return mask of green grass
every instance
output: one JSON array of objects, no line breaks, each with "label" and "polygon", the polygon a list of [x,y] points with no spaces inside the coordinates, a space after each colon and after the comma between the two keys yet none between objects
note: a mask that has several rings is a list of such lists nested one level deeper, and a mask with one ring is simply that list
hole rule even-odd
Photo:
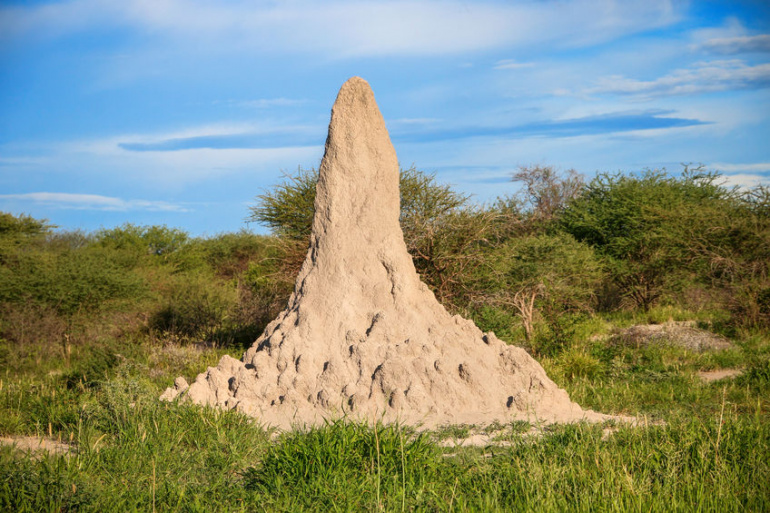
[{"label": "green grass", "polygon": [[[550,375],[581,404],[604,412],[640,415],[641,425],[584,425],[552,426],[534,433],[527,422],[486,429],[503,446],[442,448],[438,440],[462,437],[480,428],[456,425],[433,434],[418,434],[407,427],[337,423],[275,435],[241,414],[157,401],[158,394],[180,373],[189,378],[215,362],[226,350],[142,343],[123,353],[95,351],[61,363],[61,372],[4,373],[0,390],[0,434],[42,436],[72,444],[70,455],[27,453],[5,446],[0,449],[0,511],[605,511],[760,511],[770,509],[770,346],[768,337],[756,334],[723,353],[697,353],[670,347],[628,348],[583,335],[556,356],[542,360]],[[737,366],[746,369],[742,377],[706,384],[696,377],[696,370]],[[603,322],[591,321],[597,332],[605,329]]]},{"label": "green grass", "polygon": [[766,484],[770,478],[767,456],[770,445],[770,426],[758,418],[740,417],[729,411],[721,418],[672,419],[666,424],[641,428],[621,427],[607,437],[600,426],[580,425],[553,427],[539,437],[523,439],[509,447],[442,451],[422,437],[415,437],[395,426],[368,427],[354,424],[333,424],[313,430],[288,434],[271,443],[263,430],[239,415],[189,407],[164,406],[144,407],[130,415],[118,408],[101,412],[115,423],[111,428],[97,420],[76,434],[77,454],[67,457],[27,458],[5,447],[0,453],[0,509],[11,511],[143,511],[254,510],[281,511],[366,511],[370,510],[485,511],[693,511],[762,511],[770,505]]}]

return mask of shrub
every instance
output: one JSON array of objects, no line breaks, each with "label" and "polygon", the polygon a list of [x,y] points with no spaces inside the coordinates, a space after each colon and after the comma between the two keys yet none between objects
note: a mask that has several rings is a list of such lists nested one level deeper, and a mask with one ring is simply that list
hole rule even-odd
[{"label": "shrub", "polygon": [[171,295],[162,307],[153,313],[149,322],[150,328],[161,333],[187,341],[216,341],[218,335],[232,326],[231,312],[237,309],[237,294],[233,287],[213,285],[209,276],[198,275],[178,279],[172,289]]},{"label": "shrub", "polygon": [[272,189],[257,197],[257,205],[250,207],[251,213],[248,220],[261,223],[271,228],[276,235],[306,242],[309,238],[313,220],[316,188],[319,174],[317,170],[313,168],[306,170],[300,167],[294,175],[285,174],[283,183],[275,185]]},{"label": "shrub", "polygon": [[91,388],[95,387],[108,378],[108,373],[118,365],[119,359],[116,353],[111,348],[95,345],[89,348],[87,355],[76,364],[74,369],[65,375],[64,379],[68,388],[73,388],[79,386]]},{"label": "shrub", "polygon": [[30,216],[23,214],[16,216],[12,214],[4,212],[0,212],[0,240],[20,242],[32,238],[36,238],[48,234],[54,226],[49,224],[46,220],[41,220],[35,219]]},{"label": "shrub", "polygon": [[196,243],[205,261],[211,268],[215,274],[223,278],[236,278],[249,270],[253,262],[260,262],[266,259],[275,258],[275,252],[271,240],[267,237],[258,235],[246,230],[241,230],[235,233],[226,233],[198,241]]},{"label": "shrub", "polygon": [[602,269],[599,261],[591,248],[566,234],[533,235],[509,239],[486,255],[488,265],[485,272],[479,274],[475,287],[478,301],[489,304],[514,309],[521,318],[527,340],[532,341],[537,314],[544,315],[552,326],[556,326],[559,315],[568,312],[592,312],[595,291],[602,278]]},{"label": "shrub", "polygon": [[220,282],[215,280],[209,275],[203,273],[195,275],[179,276],[174,281],[171,287],[169,296],[151,313],[148,323],[150,331],[174,342],[189,343],[207,343],[219,346],[245,346],[251,344],[278,312],[272,309],[270,299],[256,295],[251,287],[246,283],[239,284],[234,281]]},{"label": "shrub", "polygon": [[0,304],[0,339],[3,343],[4,349],[4,354],[0,361],[0,366],[8,368],[20,368],[29,357],[34,357],[36,352],[41,350],[49,352],[59,358],[64,356],[63,351],[66,331],[68,327],[66,319],[50,306],[34,304],[19,304],[7,302]]},{"label": "shrub", "polygon": [[596,357],[580,349],[572,348],[562,353],[557,360],[557,369],[567,380],[572,381],[582,378],[594,379],[602,375],[604,371],[604,367],[601,361]]},{"label": "shrub", "polygon": [[111,229],[102,229],[94,234],[94,241],[103,247],[117,250],[121,250],[133,255],[138,259],[145,255],[153,255],[161,261],[168,261],[170,256],[184,247],[191,241],[187,232],[174,228],[169,228],[165,226],[139,226],[127,223],[119,227]]},{"label": "shrub", "polygon": [[21,303],[30,301],[50,307],[65,315],[102,309],[119,300],[126,300],[130,301],[142,296],[146,289],[144,280],[126,268],[124,264],[113,252],[97,247],[89,247],[74,251],[53,252],[39,251],[17,253],[14,262],[0,268],[0,301]]},{"label": "shrub", "polygon": [[734,189],[729,189],[719,184],[719,174],[706,172],[701,168],[686,168],[680,177],[669,176],[664,170],[647,171],[638,175],[600,174],[586,186],[582,195],[570,202],[561,215],[560,226],[577,239],[590,245],[604,257],[614,282],[622,293],[633,305],[646,311],[664,295],[676,291],[699,270],[699,263],[715,246],[719,245],[725,212],[732,210],[737,197]]}]

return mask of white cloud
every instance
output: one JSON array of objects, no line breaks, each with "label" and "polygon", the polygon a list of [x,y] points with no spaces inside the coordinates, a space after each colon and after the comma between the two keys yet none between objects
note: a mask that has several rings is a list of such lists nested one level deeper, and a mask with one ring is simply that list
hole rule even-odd
[{"label": "white cloud", "polygon": [[743,60],[734,59],[703,62],[699,62],[688,68],[679,69],[653,80],[639,80],[619,75],[607,76],[598,80],[596,85],[582,92],[590,94],[614,94],[634,96],[642,100],[663,96],[686,95],[733,90],[763,88],[770,87],[770,63],[751,66],[746,64]]},{"label": "white cloud", "polygon": [[45,192],[0,195],[0,199],[5,200],[39,203],[66,209],[113,211],[133,211],[137,210],[150,211],[181,212],[190,212],[189,208],[181,205],[163,201],[135,199],[127,200],[122,198],[90,194],[80,194]]},{"label": "white cloud", "polygon": [[730,186],[736,186],[750,188],[761,184],[770,185],[770,177],[761,175],[741,173],[735,174],[724,174],[722,177],[724,184]]},{"label": "white cloud", "polygon": [[741,163],[743,164],[730,163],[716,162],[709,165],[710,168],[727,173],[752,173],[761,172],[770,173],[770,162],[750,163]]},{"label": "white cloud", "polygon": [[156,151],[136,152],[123,150],[119,147],[112,147],[70,154],[73,165],[79,165],[87,169],[104,169],[103,173],[122,177],[129,180],[140,179],[149,184],[159,184],[166,188],[182,189],[187,185],[215,177],[223,179],[231,175],[245,172],[260,173],[267,171],[276,172],[281,169],[292,168],[299,164],[310,163],[314,166],[320,158],[324,147],[293,147],[254,149],[242,149],[238,148],[224,149],[197,148],[174,151]]},{"label": "white cloud", "polygon": [[[113,137],[93,140],[93,145],[98,146],[106,145],[113,146],[125,141],[152,143],[153,142],[159,142],[171,139],[182,139],[202,137],[229,136],[269,132],[276,128],[271,126],[262,126],[252,123],[214,123],[198,126],[194,126],[176,130],[143,134],[125,134]],[[86,142],[82,141],[77,141],[72,144],[82,145]]]},{"label": "white cloud", "polygon": [[24,157],[0,157],[0,167],[16,167],[33,166],[42,164],[46,162],[46,158],[42,157],[22,156]]},{"label": "white cloud", "polygon": [[143,38],[175,41],[206,52],[218,48],[239,49],[274,54],[292,52],[330,55],[336,57],[375,55],[433,55],[458,53],[510,46],[524,46],[548,42],[563,46],[584,46],[626,35],[669,25],[680,19],[680,2],[669,0],[566,0],[558,3],[529,1],[507,2],[420,1],[408,0],[336,0],[322,3],[303,0],[288,2],[248,2],[244,0],[224,3],[211,0],[184,1],[180,0],[71,0],[42,6],[5,8],[0,13],[0,31],[7,37],[56,37],[93,28],[130,27],[140,30]]},{"label": "white cloud", "polygon": [[515,69],[530,68],[534,66],[534,63],[524,62],[518,62],[514,60],[508,59],[498,61],[495,65],[493,69],[500,70],[508,70]]},{"label": "white cloud", "polygon": [[410,126],[423,125],[439,123],[442,120],[438,118],[397,118],[399,119],[387,120],[388,125],[393,126],[401,125]]},{"label": "white cloud", "polygon": [[[296,140],[305,140],[317,133],[320,141],[322,141],[323,126],[301,125],[286,125],[270,123],[214,123],[175,130],[144,133],[130,133],[98,138],[67,141],[54,145],[57,150],[70,153],[113,154],[117,151],[122,152],[126,146],[137,145],[153,145],[162,143],[211,138],[223,138],[243,136],[251,136],[255,138],[275,136],[281,136],[289,142]],[[277,150],[292,144],[261,149],[266,150]],[[190,150],[200,148],[184,148]]]},{"label": "white cloud", "polygon": [[753,52],[770,52],[770,33],[751,36],[727,37],[713,38],[702,43],[701,48],[710,52],[729,55],[733,54]]}]

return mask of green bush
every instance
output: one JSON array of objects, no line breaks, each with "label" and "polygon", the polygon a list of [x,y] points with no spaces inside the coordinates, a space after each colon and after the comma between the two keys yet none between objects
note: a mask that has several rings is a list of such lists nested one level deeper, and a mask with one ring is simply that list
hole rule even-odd
[{"label": "green bush", "polygon": [[65,315],[101,309],[120,300],[130,301],[142,296],[146,289],[146,285],[143,279],[124,266],[122,260],[114,258],[114,253],[98,247],[90,247],[77,250],[54,253],[42,251],[22,252],[16,255],[13,262],[0,268],[0,301],[20,303],[31,301],[51,307]]},{"label": "green bush", "polygon": [[553,328],[557,327],[559,316],[571,312],[589,312],[593,310],[595,291],[602,279],[603,273],[599,260],[589,246],[575,240],[569,234],[533,235],[511,238],[486,254],[486,264],[477,275],[475,285],[477,301],[515,311],[521,319],[528,342],[532,340],[537,320],[542,317]]},{"label": "green bush", "polygon": [[700,168],[686,168],[680,177],[669,176],[664,170],[647,171],[638,175],[600,174],[586,186],[582,195],[571,201],[561,215],[560,226],[578,240],[591,245],[604,258],[615,282],[623,294],[636,307],[647,310],[663,296],[680,288],[697,270],[697,255],[713,243],[715,221],[721,218],[726,209],[730,210],[736,199],[736,192],[719,184],[719,174],[705,172]]},{"label": "green bush", "polygon": [[36,241],[40,241],[44,240],[46,235],[50,234],[53,226],[48,224],[47,220],[38,220],[26,215],[15,216],[9,213],[4,212],[0,212],[0,264],[4,263],[6,253],[20,246],[24,246]]},{"label": "green bush", "polygon": [[237,295],[234,287],[214,285],[207,275],[200,275],[176,280],[173,286],[170,298],[150,318],[149,325],[152,330],[184,340],[200,342],[206,341],[213,342],[221,332],[231,325],[231,314],[237,307]]},{"label": "green bush", "polygon": [[202,273],[197,275],[176,276],[170,286],[169,294],[149,316],[148,327],[151,333],[167,341],[182,343],[203,343],[221,346],[248,346],[255,340],[267,324],[277,313],[274,303],[269,297],[257,295],[243,276],[240,284],[234,281],[218,281],[208,274]]},{"label": "green bush", "polygon": [[245,230],[241,230],[234,233],[225,233],[209,238],[196,240],[195,243],[199,248],[207,264],[215,274],[223,278],[236,278],[249,270],[253,263],[260,263],[267,259],[275,259],[274,243],[269,237],[261,236]]},{"label": "green bush", "polygon": [[120,227],[101,230],[95,233],[94,237],[96,241],[105,247],[117,249],[128,249],[143,253],[159,256],[166,256],[178,250],[189,242],[189,234],[179,229],[162,226],[139,226],[127,223]]},{"label": "green bush", "polygon": [[578,378],[596,379],[604,373],[604,367],[600,359],[584,350],[572,348],[559,355],[556,365],[558,369],[567,380],[572,381]]},{"label": "green bush", "polygon": [[110,371],[116,367],[119,363],[119,358],[112,348],[95,345],[89,348],[87,356],[79,361],[73,370],[69,372],[65,375],[65,380],[68,388],[73,388],[78,386],[89,387],[89,388],[97,386],[108,378]]},{"label": "green bush", "polygon": [[295,175],[286,175],[283,182],[275,186],[269,191],[257,197],[257,205],[250,208],[249,220],[261,223],[271,228],[276,235],[304,241],[308,240],[311,232],[316,190],[319,175],[317,170],[313,168],[306,170],[299,167]]},{"label": "green bush", "polygon": [[481,304],[470,311],[470,316],[479,328],[484,332],[491,331],[502,340],[512,343],[516,342],[521,338],[522,334],[517,327],[521,322],[516,319],[516,315],[511,308],[496,307],[486,304]]}]

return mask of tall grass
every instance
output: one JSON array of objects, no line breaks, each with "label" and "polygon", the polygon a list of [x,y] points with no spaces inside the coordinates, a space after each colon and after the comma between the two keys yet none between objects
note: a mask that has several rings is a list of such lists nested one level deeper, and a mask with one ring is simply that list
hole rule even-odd
[{"label": "tall grass", "polygon": [[617,426],[611,433],[600,425],[555,426],[536,437],[520,438],[509,447],[439,449],[424,437],[393,426],[336,423],[286,434],[274,442],[254,422],[237,414],[193,407],[162,404],[136,393],[129,382],[115,382],[122,390],[110,392],[77,418],[74,455],[26,457],[5,446],[0,452],[0,508],[9,511],[178,511],[252,511],[630,511],[762,511],[770,507],[770,465],[770,424],[755,416],[739,416],[727,407],[721,416],[670,420],[665,424],[642,427]]},{"label": "tall grass", "polygon": [[607,411],[641,413],[641,425],[571,425],[550,427],[534,435],[523,435],[519,425],[512,426],[505,446],[440,448],[426,434],[398,426],[338,422],[281,434],[276,440],[254,420],[232,412],[158,402],[159,386],[180,370],[171,359],[164,374],[153,378],[146,365],[125,358],[91,386],[83,382],[68,386],[67,376],[13,377],[5,374],[0,391],[0,433],[49,437],[72,445],[69,456],[21,452],[6,446],[0,449],[0,510],[9,511],[301,511],[752,511],[770,509],[770,461],[769,382],[766,363],[760,354],[737,381],[702,384],[681,371],[656,377],[656,359],[645,358],[633,371],[603,381],[591,374],[566,380],[574,398]]}]

